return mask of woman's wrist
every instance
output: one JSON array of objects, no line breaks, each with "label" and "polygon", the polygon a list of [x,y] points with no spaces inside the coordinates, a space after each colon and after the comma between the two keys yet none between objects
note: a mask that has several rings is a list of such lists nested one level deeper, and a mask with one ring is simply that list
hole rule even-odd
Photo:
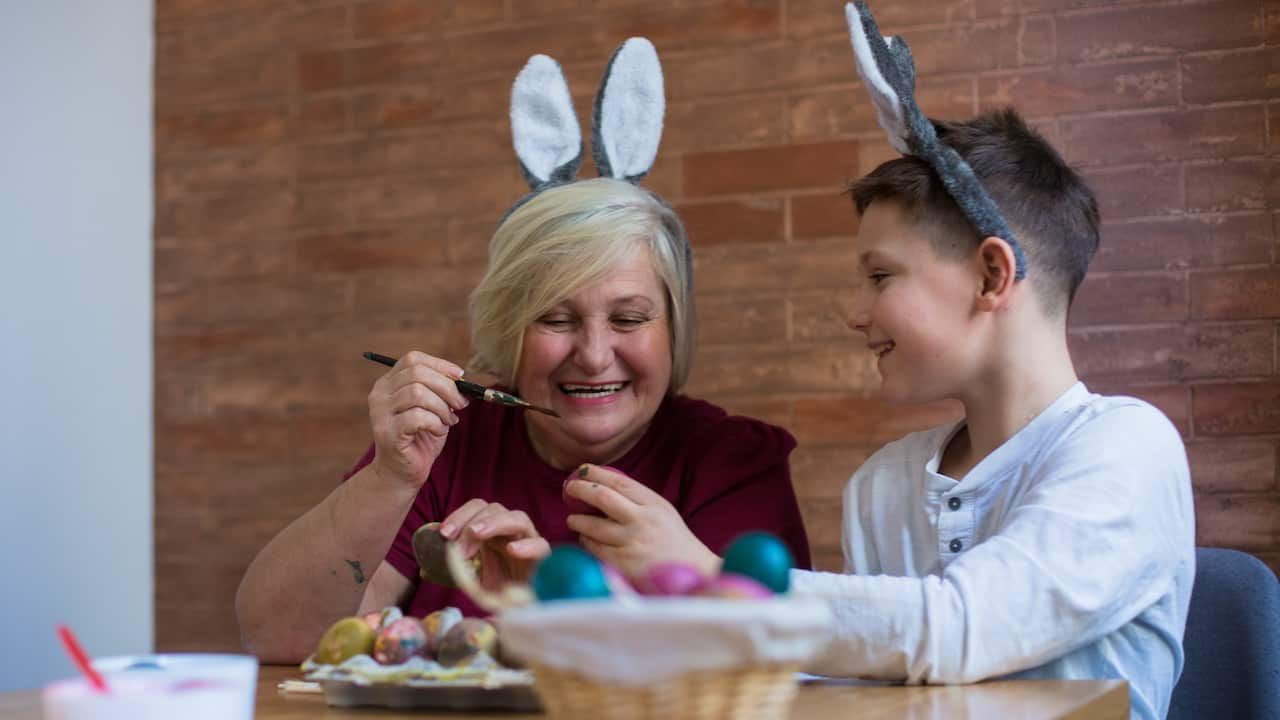
[{"label": "woman's wrist", "polygon": [[367,467],[372,470],[371,482],[378,486],[379,493],[409,494],[415,497],[425,480],[425,475],[421,478],[411,477],[385,466],[376,454]]}]

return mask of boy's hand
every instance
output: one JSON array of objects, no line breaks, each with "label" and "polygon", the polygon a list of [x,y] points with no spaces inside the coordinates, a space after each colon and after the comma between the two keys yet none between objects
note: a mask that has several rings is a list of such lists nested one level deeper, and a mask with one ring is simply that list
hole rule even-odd
[{"label": "boy's hand", "polygon": [[629,578],[641,577],[653,565],[664,562],[681,562],[694,565],[709,578],[717,573],[721,562],[689,529],[675,508],[664,498],[646,486],[618,471],[584,464],[564,488],[566,493],[603,511],[607,518],[572,513],[567,519],[568,527],[579,534],[582,545],[598,558],[612,565]]}]

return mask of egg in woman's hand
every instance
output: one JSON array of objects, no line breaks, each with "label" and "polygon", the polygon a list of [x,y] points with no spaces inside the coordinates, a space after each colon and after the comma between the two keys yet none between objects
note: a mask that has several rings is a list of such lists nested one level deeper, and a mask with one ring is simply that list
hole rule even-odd
[{"label": "egg in woman's hand", "polygon": [[595,516],[600,517],[608,517],[602,510],[578,498],[571,496],[568,492],[568,487],[569,483],[578,478],[577,473],[566,479],[562,486],[562,499],[566,507],[567,514],[578,514]]}]

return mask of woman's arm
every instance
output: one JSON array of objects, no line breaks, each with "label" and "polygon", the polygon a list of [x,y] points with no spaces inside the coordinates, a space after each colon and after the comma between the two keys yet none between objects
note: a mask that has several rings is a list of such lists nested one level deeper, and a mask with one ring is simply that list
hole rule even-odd
[{"label": "woman's arm", "polygon": [[338,617],[354,614],[363,607],[376,609],[400,602],[413,584],[382,560],[417,493],[415,488],[380,478],[374,465],[368,465],[333,491],[326,499],[286,527],[259,552],[243,577],[235,599],[243,647],[264,662],[299,662],[310,654],[323,631]]},{"label": "woman's arm", "polygon": [[382,561],[443,447],[450,427],[459,421],[454,412],[468,405],[452,382],[462,371],[449,362],[413,351],[375,383],[369,397],[370,417],[376,451],[373,460],[333,491],[323,501],[285,528],[257,555],[246,572],[236,595],[236,610],[243,646],[266,662],[296,662],[306,657],[329,624],[362,608],[399,604],[413,584]]}]

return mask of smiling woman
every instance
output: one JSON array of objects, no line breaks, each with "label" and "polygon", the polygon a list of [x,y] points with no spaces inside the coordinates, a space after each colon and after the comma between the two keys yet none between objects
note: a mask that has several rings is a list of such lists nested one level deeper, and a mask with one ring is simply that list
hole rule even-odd
[{"label": "smiling woman", "polygon": [[[788,457],[796,442],[785,430],[748,418],[731,416],[716,406],[678,393],[689,371],[693,338],[692,267],[684,230],[676,213],[657,196],[628,182],[601,177],[545,189],[519,206],[494,233],[486,272],[471,298],[474,355],[469,366],[498,377],[502,387],[560,414],[559,418],[492,403],[469,403],[454,384],[463,368],[423,352],[407,352],[374,386],[368,398],[374,443],[341,485],[324,501],[279,534],[255,559],[241,584],[236,603],[245,647],[266,659],[292,662],[304,658],[325,628],[337,618],[397,604],[415,617],[452,604],[471,615],[480,612],[460,590],[420,580],[412,534],[429,521],[480,561],[482,581],[492,589],[510,580],[523,580],[552,544],[576,542],[631,577],[663,562],[686,562],[714,574],[724,547],[743,531],[764,530],[784,538],[801,568],[810,566],[808,546],[789,476]],[[574,501],[598,510],[598,516],[572,513]]]},{"label": "smiling woman", "polygon": [[244,646],[265,660],[296,661],[305,657],[327,626],[340,617],[397,605],[417,617],[449,605],[474,615],[479,609],[458,589],[420,580],[413,535],[429,522],[479,565],[481,582],[490,589],[527,578],[554,543],[577,543],[633,579],[659,563],[684,562],[710,576],[718,570],[722,548],[745,531],[764,530],[783,538],[801,568],[809,567],[809,548],[790,479],[788,458],[796,443],[787,431],[678,394],[689,373],[694,333],[691,250],[682,223],[670,205],[637,184],[653,163],[662,126],[663,91],[656,53],[648,41],[632,37],[611,58],[593,112],[592,155],[601,178],[576,181],[583,143],[560,66],[544,55],[531,58],[512,87],[512,128],[517,155],[532,191],[506,214],[492,238],[486,272],[471,297],[472,368],[496,376],[504,387],[560,416],[532,414],[506,405],[468,402],[455,385],[464,368],[423,352],[407,352],[374,385],[368,398],[373,444],[338,489],[274,538],[254,559],[237,592],[236,608]]}]

